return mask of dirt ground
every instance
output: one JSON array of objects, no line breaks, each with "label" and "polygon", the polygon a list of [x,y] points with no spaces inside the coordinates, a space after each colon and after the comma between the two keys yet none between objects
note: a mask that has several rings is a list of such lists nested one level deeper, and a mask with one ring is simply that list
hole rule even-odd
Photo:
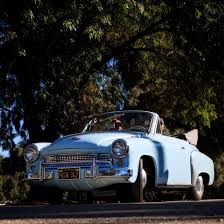
[{"label": "dirt ground", "polygon": [[69,218],[61,219],[51,219],[24,219],[4,220],[0,220],[0,224],[112,224],[116,223],[121,224],[152,224],[205,224],[224,224],[224,219],[190,219],[192,220],[186,219],[181,219],[176,220],[172,219],[168,220],[164,218],[165,219],[151,219],[148,217],[124,217],[120,218],[80,218],[82,219],[75,218],[67,219]]}]

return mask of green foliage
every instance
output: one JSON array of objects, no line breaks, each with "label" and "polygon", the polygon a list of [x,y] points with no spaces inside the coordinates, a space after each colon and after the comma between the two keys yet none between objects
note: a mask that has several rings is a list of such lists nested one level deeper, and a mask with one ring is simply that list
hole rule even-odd
[{"label": "green foliage", "polygon": [[182,129],[199,128],[201,133],[208,134],[215,126],[219,133],[211,132],[219,138],[223,138],[224,97],[223,92],[224,87],[223,64],[224,59],[223,46],[224,41],[223,14],[224,7],[221,2],[211,0],[201,1],[178,0],[172,1],[163,0],[159,2],[150,0],[141,1],[129,0],[84,0],[80,1],[66,0],[62,1],[48,0],[22,1],[5,0],[1,1],[0,18],[0,143],[3,149],[10,149],[11,159],[6,166],[11,167],[13,176],[18,166],[22,170],[24,165],[21,158],[17,161],[17,153],[14,142],[15,132],[33,142],[40,141],[52,141],[60,135],[77,132],[81,129],[85,116],[105,111],[126,108],[134,108],[155,111],[166,118],[166,123],[172,128],[177,127]]},{"label": "green foliage", "polygon": [[3,184],[4,186],[3,181],[4,179],[2,175],[0,175],[0,203],[4,203],[6,200],[3,190]]},{"label": "green foliage", "polygon": [[224,163],[224,152],[222,152],[218,154],[214,162],[215,162],[215,170],[216,174],[219,174],[216,176],[215,185],[218,188],[222,186],[223,185],[224,187],[224,175],[223,171]]},{"label": "green foliage", "polygon": [[6,201],[10,201],[13,203],[20,203],[26,200],[28,196],[29,192],[29,186],[25,181],[24,183],[22,174],[17,172],[14,176],[8,176],[10,175],[4,176],[0,175],[0,203],[5,203]]},{"label": "green foliage", "polygon": [[[209,77],[212,71],[207,69],[211,60],[210,56],[213,51],[209,41],[202,38],[207,35],[213,42],[217,41],[216,34],[210,35],[210,29],[214,29],[214,23],[219,24],[219,20],[211,19],[208,15],[214,5],[209,1],[204,5],[199,0],[196,4],[189,1],[163,1],[159,3],[150,0],[142,2],[125,0],[119,1],[68,1],[40,1],[21,3],[16,9],[11,9],[11,1],[3,1],[3,12],[0,18],[2,22],[2,40],[1,55],[8,55],[0,58],[1,68],[1,80],[4,87],[1,91],[1,105],[5,108],[13,108],[13,111],[5,111],[0,114],[3,121],[1,136],[3,148],[13,148],[13,135],[12,122],[17,132],[25,137],[24,131],[29,130],[29,136],[32,141],[46,140],[50,141],[54,139],[61,133],[65,134],[80,130],[82,118],[86,115],[107,109],[111,110],[124,103],[125,107],[131,107],[154,110],[166,117],[170,117],[171,121],[183,126],[198,126],[202,131],[205,126],[209,127],[211,123],[217,116],[217,110],[219,103],[215,102],[216,97],[221,95],[221,87],[217,88],[216,81],[219,71]],[[103,83],[108,80],[107,85],[99,85],[99,76]],[[108,62],[111,60],[117,61],[112,67]],[[24,119],[23,127],[19,122]],[[212,79],[215,85],[210,85]]]},{"label": "green foliage", "polygon": [[[211,123],[224,112],[218,108],[223,98],[219,97],[219,103],[216,98],[221,95],[219,91],[224,88],[217,83],[223,83],[222,71],[219,68],[224,66],[219,57],[219,63],[215,66],[211,66],[212,61],[210,56],[214,54],[214,47],[212,43],[220,46],[220,34],[224,31],[217,29],[214,33],[210,33],[211,29],[214,29],[214,23],[218,26],[222,25],[221,18],[211,21],[208,17],[207,6],[198,1],[193,4],[187,1],[178,1],[180,2],[167,3],[174,16],[164,22],[158,32],[151,35],[146,35],[134,43],[130,49],[125,52],[119,59],[119,66],[129,99],[126,103],[126,108],[139,108],[156,111],[162,116],[166,118],[171,126],[176,126],[183,127],[188,129],[197,127],[205,134],[206,127],[211,127]],[[210,0],[208,4],[211,7],[218,6],[222,7],[221,3],[214,3]],[[221,51],[219,54],[223,59]],[[209,36],[209,40],[204,38]],[[220,89],[216,89],[219,85]]]},{"label": "green foliage", "polygon": [[[11,100],[2,98],[0,104],[6,108],[13,108],[12,111],[2,112],[1,116],[6,124],[2,128],[2,133],[1,137],[4,148],[12,148],[13,137],[12,135],[13,129],[11,125],[13,122],[17,132],[25,137],[24,130],[29,130],[30,141],[38,141],[43,140],[52,141],[61,133],[65,134],[78,131],[82,125],[82,117],[97,111],[102,111],[106,108],[116,108],[117,101],[123,100],[118,97],[117,89],[111,88],[109,94],[102,90],[97,90],[97,80],[99,75],[104,73],[104,77],[110,77],[110,73],[107,66],[98,67],[98,62],[102,60],[103,53],[107,51],[114,41],[113,36],[108,34],[115,31],[109,27],[116,27],[120,20],[116,20],[112,9],[116,8],[119,17],[124,18],[120,15],[127,12],[122,11],[123,3],[117,1],[113,2],[95,1],[78,2],[70,1],[60,2],[50,1],[26,2],[25,6],[19,5],[17,9],[12,9],[10,2],[4,1],[2,14],[0,18],[4,23],[2,41],[1,55],[7,55],[8,58],[0,57],[2,78],[2,82],[6,82],[8,73],[13,74],[13,80],[10,80],[15,88],[5,92],[10,83],[6,83],[2,89],[2,96],[8,95]],[[107,105],[107,97],[113,98],[114,93],[116,98]],[[8,129],[7,127],[11,128],[9,133],[10,139],[6,139],[5,134]],[[94,94],[87,88],[95,86]],[[19,122],[24,118],[24,122],[22,128]],[[126,24],[121,24],[127,27],[128,20],[126,20]],[[89,100],[85,101],[87,93]],[[7,121],[4,115],[10,117]],[[15,120],[13,116],[19,117]],[[114,102],[114,106],[110,105]]]},{"label": "green foliage", "polygon": [[25,161],[23,157],[23,148],[19,147],[15,147],[11,150],[10,154],[10,158],[4,158],[0,157],[0,203],[10,202],[13,203],[20,203],[26,201],[29,196],[30,186],[24,181],[24,177],[23,174],[25,170]]}]

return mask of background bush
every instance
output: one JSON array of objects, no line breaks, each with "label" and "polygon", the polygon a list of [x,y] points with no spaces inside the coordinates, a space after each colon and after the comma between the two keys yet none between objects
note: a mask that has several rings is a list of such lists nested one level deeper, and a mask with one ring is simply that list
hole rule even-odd
[{"label": "background bush", "polygon": [[20,203],[25,202],[29,195],[30,187],[24,179],[25,165],[25,161],[23,157],[23,148],[19,147],[15,147],[10,153],[10,158],[6,158],[0,157],[0,203],[4,203],[6,202],[15,204],[16,203]]}]

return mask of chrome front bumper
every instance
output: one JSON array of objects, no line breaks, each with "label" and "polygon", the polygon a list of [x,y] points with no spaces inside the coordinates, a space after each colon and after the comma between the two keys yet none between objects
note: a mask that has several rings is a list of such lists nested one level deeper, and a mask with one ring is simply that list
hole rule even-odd
[{"label": "chrome front bumper", "polygon": [[[80,179],[86,178],[90,178],[93,180],[95,180],[99,178],[114,177],[124,177],[128,178],[132,176],[133,175],[133,171],[127,168],[128,167],[116,169],[108,169],[100,170],[97,165],[97,163],[95,159],[93,159],[92,164],[92,166],[88,169],[84,168],[80,168],[81,172],[82,171],[83,175],[80,176]],[[57,178],[57,169],[56,169],[53,171],[47,171],[41,163],[40,169],[41,170],[37,172],[33,171],[27,172],[26,179],[31,180],[37,180],[41,181],[52,180],[56,178]],[[71,180],[75,180],[77,179],[73,179]]]}]

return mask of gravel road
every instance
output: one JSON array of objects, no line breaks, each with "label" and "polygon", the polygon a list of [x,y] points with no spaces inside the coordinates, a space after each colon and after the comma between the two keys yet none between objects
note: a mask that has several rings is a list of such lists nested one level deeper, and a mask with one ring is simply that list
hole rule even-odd
[{"label": "gravel road", "polygon": [[129,218],[127,217],[123,217],[121,218],[82,218],[60,219],[51,219],[24,219],[4,220],[0,220],[0,224],[112,224],[116,223],[121,224],[170,224],[224,224],[224,219],[180,219],[176,220],[172,219],[168,220],[166,218],[162,219],[151,219],[148,217],[133,217]]}]

